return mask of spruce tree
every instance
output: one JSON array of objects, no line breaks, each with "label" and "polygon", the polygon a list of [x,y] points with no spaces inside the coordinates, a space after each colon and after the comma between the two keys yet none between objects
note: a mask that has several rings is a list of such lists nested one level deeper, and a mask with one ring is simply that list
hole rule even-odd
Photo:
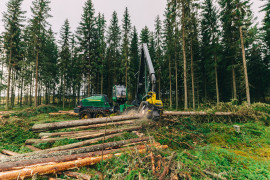
[{"label": "spruce tree", "polygon": [[[169,4],[168,2],[167,7],[165,12],[164,29],[164,48],[165,54],[164,61],[163,76],[166,72],[166,76],[162,78],[164,78],[164,87],[169,87],[169,105],[171,109],[173,105],[172,98],[172,62],[174,54],[174,19],[175,10],[170,2]],[[168,78],[169,76],[169,80],[168,82]],[[168,91],[167,88],[166,91]]]},{"label": "spruce tree", "polygon": [[132,99],[136,98],[134,96],[136,92],[137,84],[137,79],[136,75],[139,70],[139,64],[140,60],[139,53],[139,44],[138,34],[135,26],[134,25],[132,33],[131,37],[132,36],[130,48],[130,71],[129,75],[131,80],[131,89]]},{"label": "spruce tree", "polygon": [[124,60],[123,64],[125,64],[125,68],[124,72],[125,76],[125,84],[130,90],[128,81],[128,73],[130,65],[130,55],[129,51],[131,31],[131,25],[129,12],[127,6],[124,13],[124,16],[122,22],[122,32],[123,36],[122,45],[122,52],[123,60]]},{"label": "spruce tree", "polygon": [[51,9],[50,10],[49,3],[50,5],[50,0],[36,0],[32,2],[31,12],[33,14],[31,19],[30,20],[30,28],[34,44],[33,43],[34,48],[35,60],[35,98],[34,103],[35,101],[35,106],[38,106],[38,87],[39,79],[38,81],[39,75],[39,62],[41,55],[42,47],[44,42],[44,38],[46,31],[47,26],[48,24],[47,19],[51,17],[49,13]]},{"label": "spruce tree", "polygon": [[163,42],[162,33],[162,23],[159,16],[157,16],[155,20],[155,30],[154,35],[155,45],[156,55],[154,61],[154,65],[157,72],[158,86],[158,96],[161,100],[161,69],[163,57],[162,40]]},{"label": "spruce tree", "polygon": [[84,74],[87,80],[87,93],[89,97],[91,93],[91,77],[93,74],[93,69],[92,64],[94,60],[95,56],[96,41],[97,39],[96,37],[97,33],[96,20],[94,7],[92,1],[93,0],[87,0],[84,6],[80,24],[77,31],[77,36],[80,47],[80,50],[83,55],[84,63]]},{"label": "spruce tree", "polygon": [[104,87],[103,87],[104,82],[105,68],[105,64],[106,48],[105,31],[106,25],[106,21],[104,15],[102,15],[99,13],[97,20],[98,39],[98,65],[99,69],[98,73],[99,73],[101,77],[100,78],[100,92],[102,95],[103,91]]},{"label": "spruce tree", "polygon": [[227,69],[231,70],[232,75],[230,79],[228,75],[224,77],[222,77],[225,82],[224,82],[222,87],[223,91],[228,91],[224,93],[227,98],[231,93],[227,90],[229,86],[230,82],[232,82],[232,94],[233,94],[232,98],[234,99],[238,99],[237,94],[237,76],[236,78],[237,70],[237,65],[238,63],[239,65],[237,52],[239,51],[239,47],[238,43],[239,37],[239,32],[237,27],[234,22],[234,19],[233,12],[236,8],[234,1],[235,0],[220,0],[219,3],[221,7],[221,11],[220,13],[222,26],[223,28],[222,34],[223,38],[222,41],[224,48],[223,53],[222,66],[226,67]]},{"label": "spruce tree", "polygon": [[[49,104],[50,102],[50,93],[55,87],[58,82],[58,70],[57,66],[58,60],[58,53],[56,41],[51,27],[45,35],[45,41],[43,47],[42,45],[42,50],[40,54],[42,60],[38,62],[40,67],[39,70],[39,74],[40,86],[44,86],[45,94],[45,104]],[[33,59],[31,58],[31,56],[29,60]]]},{"label": "spruce tree", "polygon": [[141,44],[145,43],[148,44],[149,43],[150,33],[149,29],[146,25],[141,31],[140,36],[140,42]]},{"label": "spruce tree", "polygon": [[[213,89],[211,85],[212,85],[215,80],[215,85],[216,97],[217,105],[220,101],[219,91],[218,70],[218,61],[219,41],[218,20],[216,7],[213,4],[213,0],[206,0],[203,2],[202,9],[202,19],[201,23],[202,45],[201,56],[202,54],[202,68],[203,90],[206,98],[208,95],[213,94],[211,90]],[[212,75],[215,74],[215,77]]]},{"label": "spruce tree", "polygon": [[[112,20],[111,18],[110,24],[108,30],[107,45],[108,43],[108,54],[107,52],[108,60],[107,58],[108,65],[110,69],[108,69],[110,73],[110,75],[108,77],[108,81],[109,85],[108,92],[111,92],[112,85],[116,85],[120,80],[120,83],[122,78],[118,75],[121,74],[119,67],[123,66],[122,65],[120,58],[120,48],[121,34],[120,27],[118,23],[118,17],[116,11],[114,11],[112,15]],[[110,83],[112,82],[113,84]],[[111,78],[112,76],[112,80]]]},{"label": "spruce tree", "polygon": [[266,54],[266,58],[265,58],[268,64],[270,64],[270,1],[268,1],[263,7],[262,12],[265,12],[265,16],[263,22],[263,27],[262,29],[264,33],[263,38],[265,45],[266,49],[265,54]]},{"label": "spruce tree", "polygon": [[3,19],[5,27],[4,38],[4,46],[6,53],[8,57],[6,59],[8,60],[7,63],[8,70],[7,89],[6,104],[5,109],[8,110],[9,108],[10,95],[10,91],[11,75],[12,67],[17,66],[19,61],[21,60],[20,50],[22,30],[23,25],[22,25],[25,19],[24,15],[25,11],[22,11],[21,7],[23,0],[10,0],[7,4],[7,12],[3,12]]},{"label": "spruce tree", "polygon": [[70,67],[71,61],[71,35],[69,21],[67,20],[65,20],[64,24],[61,29],[60,35],[61,41],[60,40],[61,48],[59,56],[60,57],[59,66],[62,88],[62,95],[63,109],[65,106],[65,96],[67,87],[69,87],[68,85],[69,77],[68,77],[72,67]]},{"label": "spruce tree", "polygon": [[246,59],[246,52],[244,42],[244,37],[243,30],[248,30],[248,29],[251,24],[252,17],[252,13],[250,9],[251,4],[250,4],[249,0],[235,0],[236,8],[234,12],[233,11],[234,18],[234,22],[238,28],[239,30],[241,46],[242,54],[243,65],[245,82],[246,96],[247,101],[248,105],[251,105],[250,94],[249,85],[247,68]]},{"label": "spruce tree", "polygon": [[266,63],[265,58],[265,52],[263,48],[260,48],[264,46],[264,42],[262,41],[261,40],[261,35],[259,29],[255,27],[253,27],[249,33],[249,41],[251,40],[252,42],[248,42],[251,44],[250,47],[247,52],[248,52],[247,61],[247,66],[249,70],[248,73],[249,77],[250,89],[251,96],[253,100],[253,101],[266,102],[267,92],[269,88],[270,84],[270,78],[269,80],[270,75],[269,64]]},{"label": "spruce tree", "polygon": [[183,54],[182,52],[183,60],[183,67],[184,89],[184,109],[187,109],[188,107],[188,92],[187,75],[187,61],[186,44],[186,29],[187,23],[186,25],[188,18],[188,14],[190,10],[190,5],[192,2],[192,0],[178,0],[178,8],[181,13],[181,22],[182,40],[182,48]]}]

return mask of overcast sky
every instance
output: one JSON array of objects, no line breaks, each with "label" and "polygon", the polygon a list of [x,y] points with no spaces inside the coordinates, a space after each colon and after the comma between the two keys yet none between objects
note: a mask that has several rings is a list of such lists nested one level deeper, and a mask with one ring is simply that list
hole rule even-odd
[{"label": "overcast sky", "polygon": [[[128,7],[131,17],[132,25],[135,25],[139,31],[146,25],[152,30],[154,29],[154,21],[157,15],[163,16],[167,0],[93,0],[95,10],[96,14],[99,12],[104,13],[108,25],[111,18],[112,14],[114,10],[118,13],[119,20],[121,21],[123,17],[123,13],[126,7]],[[53,28],[54,32],[58,33],[63,25],[65,19],[68,18],[71,25],[72,31],[75,31],[81,18],[81,15],[83,11],[83,7],[86,0],[51,0],[51,14],[53,17],[49,19],[49,21]],[[260,0],[250,0],[253,2],[252,9],[255,14],[258,18],[258,22],[261,22],[265,14],[259,12],[261,6],[265,3]],[[2,33],[4,29],[2,19],[2,14],[6,9],[6,4],[9,0],[0,0],[0,33]],[[30,7],[33,0],[24,0],[22,9],[27,12],[26,16],[29,17],[31,16]]]}]

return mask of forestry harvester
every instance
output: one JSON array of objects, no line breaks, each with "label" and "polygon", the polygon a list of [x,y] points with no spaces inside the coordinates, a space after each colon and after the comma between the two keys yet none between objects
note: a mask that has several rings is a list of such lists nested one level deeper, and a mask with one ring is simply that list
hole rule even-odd
[{"label": "forestry harvester", "polygon": [[112,100],[117,105],[113,106],[109,101],[107,95],[94,95],[90,97],[83,99],[80,103],[78,107],[74,109],[74,112],[80,114],[80,118],[84,119],[104,117],[117,112],[122,113],[132,110],[138,111],[140,113],[146,115],[149,119],[158,120],[163,112],[163,105],[162,101],[157,99],[156,92],[156,80],[155,73],[153,65],[148,49],[147,44],[143,44],[141,47],[141,56],[139,70],[137,74],[137,87],[135,96],[135,100],[132,102],[132,106],[127,104],[128,96],[128,92],[126,87],[121,85],[117,85],[113,87],[112,96]]}]

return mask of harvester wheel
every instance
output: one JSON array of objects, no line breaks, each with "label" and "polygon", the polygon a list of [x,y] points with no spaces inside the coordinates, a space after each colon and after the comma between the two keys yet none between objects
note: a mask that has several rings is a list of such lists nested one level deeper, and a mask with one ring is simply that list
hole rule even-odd
[{"label": "harvester wheel", "polygon": [[80,119],[88,119],[92,118],[91,112],[90,114],[87,110],[83,110],[85,111],[81,111],[80,114]]},{"label": "harvester wheel", "polygon": [[96,118],[100,118],[105,117],[103,113],[101,112],[97,112],[99,113],[95,113],[94,116]]}]

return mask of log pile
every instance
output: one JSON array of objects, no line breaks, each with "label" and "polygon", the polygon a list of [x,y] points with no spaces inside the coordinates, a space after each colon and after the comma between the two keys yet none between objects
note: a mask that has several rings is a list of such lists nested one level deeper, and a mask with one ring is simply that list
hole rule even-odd
[{"label": "log pile", "polygon": [[[40,132],[39,135],[40,139],[28,139],[26,142],[26,146],[33,152],[20,154],[5,150],[3,150],[0,159],[0,179],[23,179],[32,177],[38,175],[48,175],[62,172],[66,176],[84,179],[90,179],[92,176],[73,172],[67,170],[93,165],[103,160],[109,159],[120,156],[124,153],[131,153],[135,151],[141,153],[146,153],[150,146],[159,149],[164,149],[168,147],[155,142],[152,137],[147,137],[142,133],[137,132],[142,128],[139,122],[141,117],[137,115],[133,116],[120,116],[82,120],[64,121],[54,123],[40,124],[33,125],[32,131]],[[34,146],[39,143],[60,141],[64,139],[74,139],[80,141],[69,144],[45,149],[40,149]],[[127,139],[119,138],[126,132],[134,132],[139,137],[134,139]],[[104,142],[105,140],[109,140],[109,142]],[[116,137],[117,141],[113,141]],[[60,129],[62,131],[55,131]]]}]

